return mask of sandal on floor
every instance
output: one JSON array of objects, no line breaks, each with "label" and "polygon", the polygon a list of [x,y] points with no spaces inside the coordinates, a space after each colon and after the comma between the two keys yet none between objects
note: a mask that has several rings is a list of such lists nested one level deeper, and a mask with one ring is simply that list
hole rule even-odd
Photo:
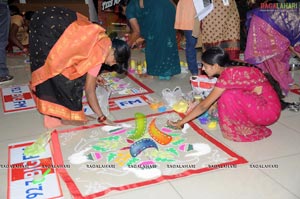
[{"label": "sandal on floor", "polygon": [[171,76],[159,76],[159,80],[170,80]]},{"label": "sandal on floor", "polygon": [[14,77],[10,75],[6,75],[8,76],[0,77],[0,84],[8,83],[12,81],[13,81]]}]

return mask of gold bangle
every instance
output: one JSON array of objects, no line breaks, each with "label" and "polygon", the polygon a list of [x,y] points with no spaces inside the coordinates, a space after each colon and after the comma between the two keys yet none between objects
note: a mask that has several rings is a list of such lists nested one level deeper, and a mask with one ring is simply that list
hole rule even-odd
[{"label": "gold bangle", "polygon": [[107,119],[105,115],[103,115],[99,117],[98,116],[97,120],[100,124],[101,123],[105,121]]}]

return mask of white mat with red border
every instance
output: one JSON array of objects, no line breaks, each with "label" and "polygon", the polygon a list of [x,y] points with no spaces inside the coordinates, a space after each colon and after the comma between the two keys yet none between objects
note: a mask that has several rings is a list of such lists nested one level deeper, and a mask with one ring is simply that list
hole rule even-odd
[{"label": "white mat with red border", "polygon": [[[8,147],[8,163],[6,166],[8,170],[7,199],[16,199],[20,198],[29,199],[46,199],[63,198],[62,192],[56,169],[59,165],[54,165],[52,156],[52,152],[49,145],[46,147],[46,151],[39,155],[35,156],[29,156],[24,155],[24,149],[33,143],[33,141],[29,141],[27,142],[11,144]],[[45,176],[45,180],[38,184],[33,184],[34,175],[42,174],[49,168],[51,168],[51,172]]]}]

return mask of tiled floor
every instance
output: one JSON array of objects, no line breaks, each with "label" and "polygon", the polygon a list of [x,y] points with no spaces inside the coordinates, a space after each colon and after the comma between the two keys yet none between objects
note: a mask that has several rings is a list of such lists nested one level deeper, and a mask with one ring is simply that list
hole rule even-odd
[{"label": "tiled floor", "polygon": [[[228,199],[300,199],[300,112],[292,112],[284,109],[278,122],[271,126],[273,135],[267,139],[252,143],[237,143],[226,140],[222,137],[220,130],[207,131],[209,134],[240,155],[249,161],[249,164],[238,165],[238,168],[224,169],[220,169],[213,171],[164,182],[126,191],[114,192],[108,196],[102,197],[108,199],[124,199],[155,198],[192,199],[196,198],[215,199],[223,198]],[[42,117],[36,110],[32,110],[18,113],[3,114],[1,105],[0,133],[1,137],[0,143],[0,164],[7,164],[8,154],[8,144],[36,139],[42,133],[47,130],[43,127]],[[155,91],[158,96],[161,96],[162,89],[180,86],[184,92],[190,91],[189,77],[189,73],[183,73],[167,81],[162,81],[155,79],[141,79],[141,81]],[[9,56],[8,61],[9,67],[11,74],[15,76],[15,80],[10,84],[0,86],[18,85],[28,83],[30,76],[30,71],[29,66],[24,63],[25,57],[15,56]],[[0,198],[6,198],[7,194],[7,169],[0,169],[0,178],[2,183],[0,191]],[[139,51],[133,51],[132,59],[140,60],[144,60],[144,54]],[[299,101],[299,95],[289,95],[285,101]],[[277,165],[279,168],[252,168],[258,165]],[[64,194],[66,199],[72,198],[63,182],[62,184]],[[298,84],[300,71],[294,71],[293,76]],[[126,109],[119,117],[126,117]],[[179,52],[183,61],[184,59],[183,52]]]}]

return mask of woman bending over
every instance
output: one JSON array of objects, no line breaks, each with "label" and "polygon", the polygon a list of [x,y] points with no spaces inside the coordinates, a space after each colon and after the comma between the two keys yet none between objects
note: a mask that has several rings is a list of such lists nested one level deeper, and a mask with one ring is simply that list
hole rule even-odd
[{"label": "woman bending over", "polygon": [[206,111],[214,102],[218,100],[218,105],[219,123],[223,136],[227,139],[239,142],[250,142],[263,139],[271,135],[271,130],[267,126],[276,122],[280,116],[281,110],[281,105],[278,95],[263,73],[258,69],[254,67],[240,66],[230,66],[231,62],[227,53],[222,49],[218,47],[214,47],[206,50],[202,56],[203,69],[209,77],[219,75],[217,82],[214,88],[207,98],[200,103],[188,114],[181,120],[174,122],[168,121],[169,125],[180,128],[186,123],[192,120]]}]

